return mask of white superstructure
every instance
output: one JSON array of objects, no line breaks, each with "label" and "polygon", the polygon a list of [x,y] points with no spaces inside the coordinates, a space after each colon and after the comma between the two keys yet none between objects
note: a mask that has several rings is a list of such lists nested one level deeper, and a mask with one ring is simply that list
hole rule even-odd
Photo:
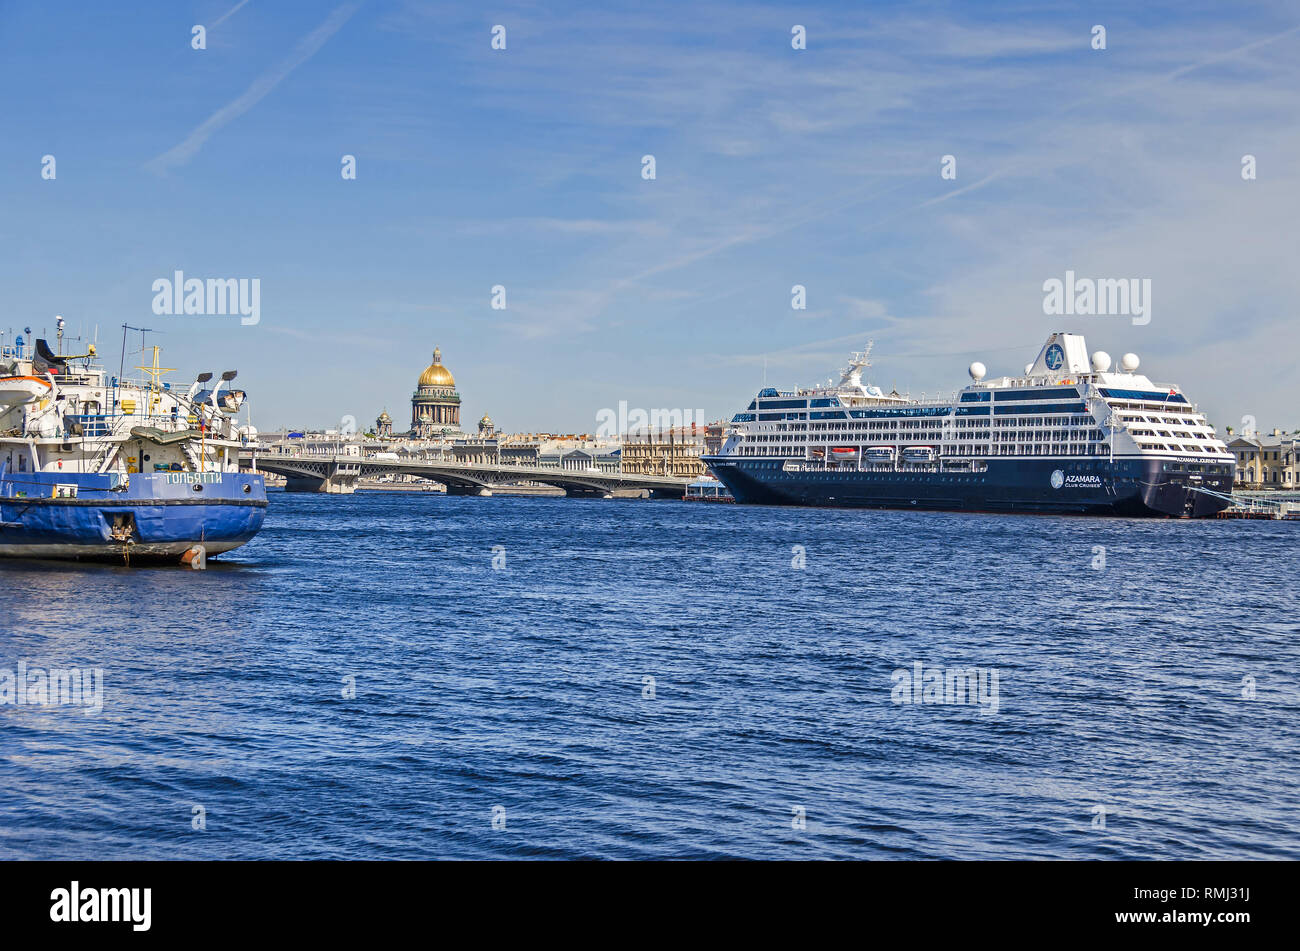
[{"label": "white superstructure", "polygon": [[786,391],[766,388],[733,420],[731,434],[718,455],[799,460],[811,465],[900,466],[971,469],[990,457],[1016,458],[1071,457],[1145,458],[1231,465],[1234,458],[1197,406],[1187,400],[1177,385],[1157,383],[1138,371],[1138,357],[1126,353],[1113,371],[1109,355],[1099,351],[1089,356],[1082,335],[1056,332],[1046,341],[1036,360],[1021,373],[987,380],[984,364],[971,364],[971,382],[951,399],[916,400],[896,393],[887,394],[862,379],[872,345],[852,356],[838,383]]}]

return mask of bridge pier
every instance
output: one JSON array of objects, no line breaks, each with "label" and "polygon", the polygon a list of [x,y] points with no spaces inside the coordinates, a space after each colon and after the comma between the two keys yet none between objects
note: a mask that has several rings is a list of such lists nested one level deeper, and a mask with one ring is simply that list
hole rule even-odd
[{"label": "bridge pier", "polygon": [[446,494],[449,496],[467,496],[488,497],[492,497],[492,491],[487,487],[471,485],[461,485],[446,483]]},{"label": "bridge pier", "polygon": [[313,492],[331,494],[351,494],[355,492],[356,483],[360,473],[360,464],[352,462],[335,462],[325,466],[324,476],[299,472],[286,474],[286,482],[285,491],[290,492]]}]

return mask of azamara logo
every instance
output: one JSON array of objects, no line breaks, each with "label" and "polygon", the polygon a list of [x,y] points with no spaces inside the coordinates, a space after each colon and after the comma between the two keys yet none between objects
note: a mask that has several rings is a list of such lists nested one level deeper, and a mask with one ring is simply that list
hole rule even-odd
[{"label": "azamara logo", "polygon": [[1090,488],[1098,488],[1104,484],[1100,476],[1093,474],[1072,474],[1068,475],[1058,468],[1051,473],[1050,482],[1054,489],[1059,489],[1063,487]]},{"label": "azamara logo", "polygon": [[148,931],[151,926],[151,888],[81,888],[79,882],[74,880],[69,889],[59,888],[52,891],[50,917],[53,922],[130,922],[136,932]]}]

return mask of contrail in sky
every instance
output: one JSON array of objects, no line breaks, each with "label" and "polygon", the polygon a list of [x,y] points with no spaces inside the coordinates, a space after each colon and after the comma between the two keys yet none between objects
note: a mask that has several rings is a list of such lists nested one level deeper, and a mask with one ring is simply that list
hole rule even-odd
[{"label": "contrail in sky", "polygon": [[323,23],[299,42],[290,55],[275,67],[257,78],[244,93],[219,109],[190,133],[182,142],[146,163],[146,168],[156,172],[164,172],[173,167],[185,164],[194,157],[209,137],[225,125],[247,111],[274,89],[280,82],[317,52],[331,36],[339,30],[359,7],[361,3],[347,3],[335,9]]},{"label": "contrail in sky", "polygon": [[241,0],[235,6],[211,24],[210,28],[214,28],[222,23],[249,2],[249,0]]}]

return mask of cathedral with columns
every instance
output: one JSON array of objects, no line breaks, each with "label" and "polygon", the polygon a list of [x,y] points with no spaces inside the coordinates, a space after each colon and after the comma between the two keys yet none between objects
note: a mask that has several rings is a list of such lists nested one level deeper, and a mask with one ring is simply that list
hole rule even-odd
[{"label": "cathedral with columns", "polygon": [[[420,440],[454,438],[464,438],[471,435],[461,430],[460,411],[460,398],[453,375],[443,364],[441,350],[435,347],[431,364],[424,370],[417,382],[417,387],[411,399],[411,429],[403,438]],[[374,432],[378,437],[387,439],[402,438],[393,432],[393,420],[386,410],[376,419]],[[482,440],[493,440],[499,435],[489,415],[484,414],[477,427],[477,437]]]},{"label": "cathedral with columns", "polygon": [[460,432],[460,395],[456,392],[454,377],[442,363],[441,349],[434,348],[431,364],[421,374],[411,401],[411,437],[425,439]]}]

